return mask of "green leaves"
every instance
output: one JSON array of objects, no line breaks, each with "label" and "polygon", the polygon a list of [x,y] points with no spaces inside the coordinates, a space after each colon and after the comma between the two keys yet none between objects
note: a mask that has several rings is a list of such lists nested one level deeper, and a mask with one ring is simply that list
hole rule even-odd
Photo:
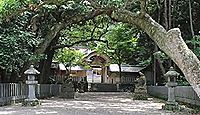
[{"label": "green leaves", "polygon": [[65,49],[60,49],[56,55],[55,54],[54,60],[64,64],[68,66],[79,65],[83,65],[83,61],[82,63],[83,59],[82,61],[84,55],[80,52],[75,50],[72,50],[64,48]]},{"label": "green leaves", "polygon": [[28,61],[29,58],[32,54],[32,52],[35,46],[37,46],[37,41],[35,38],[34,33],[30,32],[31,31],[26,30],[27,20],[28,17],[26,15],[22,15],[22,16],[16,18],[16,19],[9,22],[3,21],[2,25],[1,23],[0,26],[0,48],[1,46],[0,52],[1,56],[0,57],[0,66],[1,66],[5,67],[8,71],[13,71],[11,70],[19,71],[20,68],[22,68],[25,62]]},{"label": "green leaves", "polygon": [[33,2],[31,1],[33,0],[1,0],[0,3],[0,21],[1,23],[4,19],[5,20],[9,21],[11,17],[12,16],[17,15],[19,10],[20,12],[23,8],[25,6]]},{"label": "green leaves", "polygon": [[147,41],[142,37],[138,38],[139,34],[140,36],[140,30],[139,32],[137,28],[131,28],[127,25],[120,23],[117,24],[119,25],[116,24],[109,27],[109,32],[104,35],[104,39],[107,40],[108,40],[108,45],[109,47],[105,46],[107,45],[102,43],[97,43],[97,47],[93,48],[99,53],[107,54],[111,59],[113,61],[110,63],[115,63],[120,64],[124,63],[129,64],[140,65],[144,66],[150,64],[151,60],[150,56],[151,52],[150,51],[151,49],[145,47],[151,47],[145,45],[151,43],[151,41]]},{"label": "green leaves", "polygon": [[105,35],[105,39],[109,41],[109,48],[106,47],[105,44],[98,44],[96,49],[98,52],[105,53],[110,57],[112,58],[113,63],[119,63],[117,64],[125,63],[130,56],[131,58],[132,53],[138,48],[136,46],[137,42],[137,38],[136,38],[133,36],[134,34],[132,30],[127,25],[121,24],[119,24],[115,26],[114,25],[110,27],[110,31]]},{"label": "green leaves", "polygon": [[197,36],[193,38],[190,40],[188,40],[185,42],[192,46],[192,49],[194,53],[195,53],[198,58],[200,58],[200,36]]}]

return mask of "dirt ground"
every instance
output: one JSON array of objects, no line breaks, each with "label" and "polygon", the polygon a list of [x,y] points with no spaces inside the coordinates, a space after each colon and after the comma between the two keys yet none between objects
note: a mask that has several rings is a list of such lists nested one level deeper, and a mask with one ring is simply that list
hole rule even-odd
[{"label": "dirt ground", "polygon": [[115,92],[116,93],[110,92],[85,92],[87,93],[76,94],[76,98],[72,100],[73,99],[67,100],[69,99],[53,98],[40,100],[42,104],[43,105],[32,107],[22,107],[20,103],[10,106],[8,106],[0,107],[0,115],[53,115],[188,115],[188,113],[181,112],[175,112],[165,111],[161,109],[164,104],[164,103],[156,99],[145,100],[132,100],[131,97],[131,93]]}]

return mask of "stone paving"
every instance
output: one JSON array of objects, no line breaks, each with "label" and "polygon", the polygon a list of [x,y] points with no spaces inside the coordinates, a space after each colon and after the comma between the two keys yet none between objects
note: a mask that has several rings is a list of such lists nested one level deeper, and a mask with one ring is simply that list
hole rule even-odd
[{"label": "stone paving", "polygon": [[54,98],[46,99],[41,100],[42,104],[42,105],[34,107],[22,107],[20,103],[10,106],[8,106],[0,107],[0,115],[52,115],[188,115],[187,113],[183,113],[173,112],[161,110],[161,106],[165,104],[155,99],[151,100],[145,100],[147,101],[138,100],[132,100],[131,98],[131,94],[129,93],[115,92],[117,93],[103,92],[86,92],[88,93],[76,94],[76,98],[73,100],[66,100],[58,98]]}]

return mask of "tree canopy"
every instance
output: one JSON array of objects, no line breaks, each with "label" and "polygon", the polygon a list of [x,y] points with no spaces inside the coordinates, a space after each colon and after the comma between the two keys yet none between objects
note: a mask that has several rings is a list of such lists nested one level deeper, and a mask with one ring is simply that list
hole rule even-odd
[{"label": "tree canopy", "polygon": [[[182,30],[184,39],[192,36],[188,36],[188,27],[192,28],[192,22],[198,25],[199,20],[194,18],[194,20],[187,20],[187,14],[189,14],[189,6],[187,11],[181,6],[188,5],[188,1],[174,1],[172,10],[175,15],[172,19],[177,19],[172,23],[172,27],[180,27],[180,29],[163,28],[163,24],[166,28],[171,22],[166,18],[162,18],[155,17],[153,13],[157,11],[160,12],[160,17],[161,17],[162,11],[168,14],[171,9],[160,10],[163,6],[166,2],[159,0],[158,1],[150,0],[148,4],[146,0],[81,0],[17,0],[4,0],[0,2],[1,26],[5,32],[7,25],[11,24],[9,27],[15,26],[20,23],[16,31],[9,28],[9,35],[2,33],[1,42],[7,44],[7,39],[11,47],[10,52],[17,49],[19,53],[13,55],[7,54],[2,49],[1,55],[10,55],[6,57],[19,57],[20,52],[27,51],[27,53],[23,54],[24,58],[19,58],[27,61],[30,57],[29,54],[40,55],[44,55],[44,58],[52,57],[49,52],[54,51],[58,45],[63,45],[62,47],[69,46],[61,44],[62,38],[66,38],[65,43],[72,42],[71,46],[75,43],[67,40],[73,38],[72,41],[76,41],[77,37],[72,37],[75,35],[79,37],[91,35],[89,36],[91,42],[95,39],[91,36],[95,36],[96,41],[107,42],[103,37],[103,33],[107,30],[107,26],[101,27],[99,29],[98,19],[95,23],[95,18],[100,16],[109,18],[112,24],[117,25],[119,22],[128,24],[129,26],[133,26],[138,28],[145,32],[158,46],[158,47],[168,55],[180,69],[183,73],[188,81],[200,97],[200,78],[198,77],[200,74],[200,63],[198,59],[187,46],[182,38],[180,30]],[[199,9],[197,9],[199,2],[198,0],[194,0],[192,5],[194,9],[194,14],[199,14]],[[76,30],[85,25],[89,25],[82,31],[76,34]],[[194,34],[199,34],[198,26],[194,26]],[[94,29],[89,23],[92,19],[93,21]],[[17,38],[27,38],[22,42]],[[20,43],[27,43],[23,48]],[[14,61],[10,61],[11,65],[15,65]],[[24,16],[28,13],[27,20]],[[91,34],[87,34],[89,30],[91,30]],[[153,19],[156,19],[160,22],[158,23]],[[171,17],[169,14],[164,17]],[[177,15],[176,10],[180,11]],[[0,65],[6,66],[6,63]],[[4,46],[5,50],[9,49]],[[20,18],[24,20],[16,20]],[[88,39],[88,37],[84,37],[84,39]],[[36,42],[29,42],[31,41],[38,41]],[[77,41],[76,43],[81,43]],[[21,62],[22,64],[26,62]],[[118,43],[119,47],[120,43]]]}]

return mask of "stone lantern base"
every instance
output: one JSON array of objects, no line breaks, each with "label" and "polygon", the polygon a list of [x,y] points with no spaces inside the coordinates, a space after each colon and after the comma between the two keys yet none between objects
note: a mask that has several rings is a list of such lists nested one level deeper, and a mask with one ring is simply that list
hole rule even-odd
[{"label": "stone lantern base", "polygon": [[178,104],[177,102],[166,102],[165,105],[162,106],[162,109],[165,110],[176,111],[180,111],[181,109],[181,108]]},{"label": "stone lantern base", "polygon": [[31,99],[25,99],[23,103],[22,101],[22,106],[34,106],[41,105],[40,101],[37,99],[29,100]]}]

